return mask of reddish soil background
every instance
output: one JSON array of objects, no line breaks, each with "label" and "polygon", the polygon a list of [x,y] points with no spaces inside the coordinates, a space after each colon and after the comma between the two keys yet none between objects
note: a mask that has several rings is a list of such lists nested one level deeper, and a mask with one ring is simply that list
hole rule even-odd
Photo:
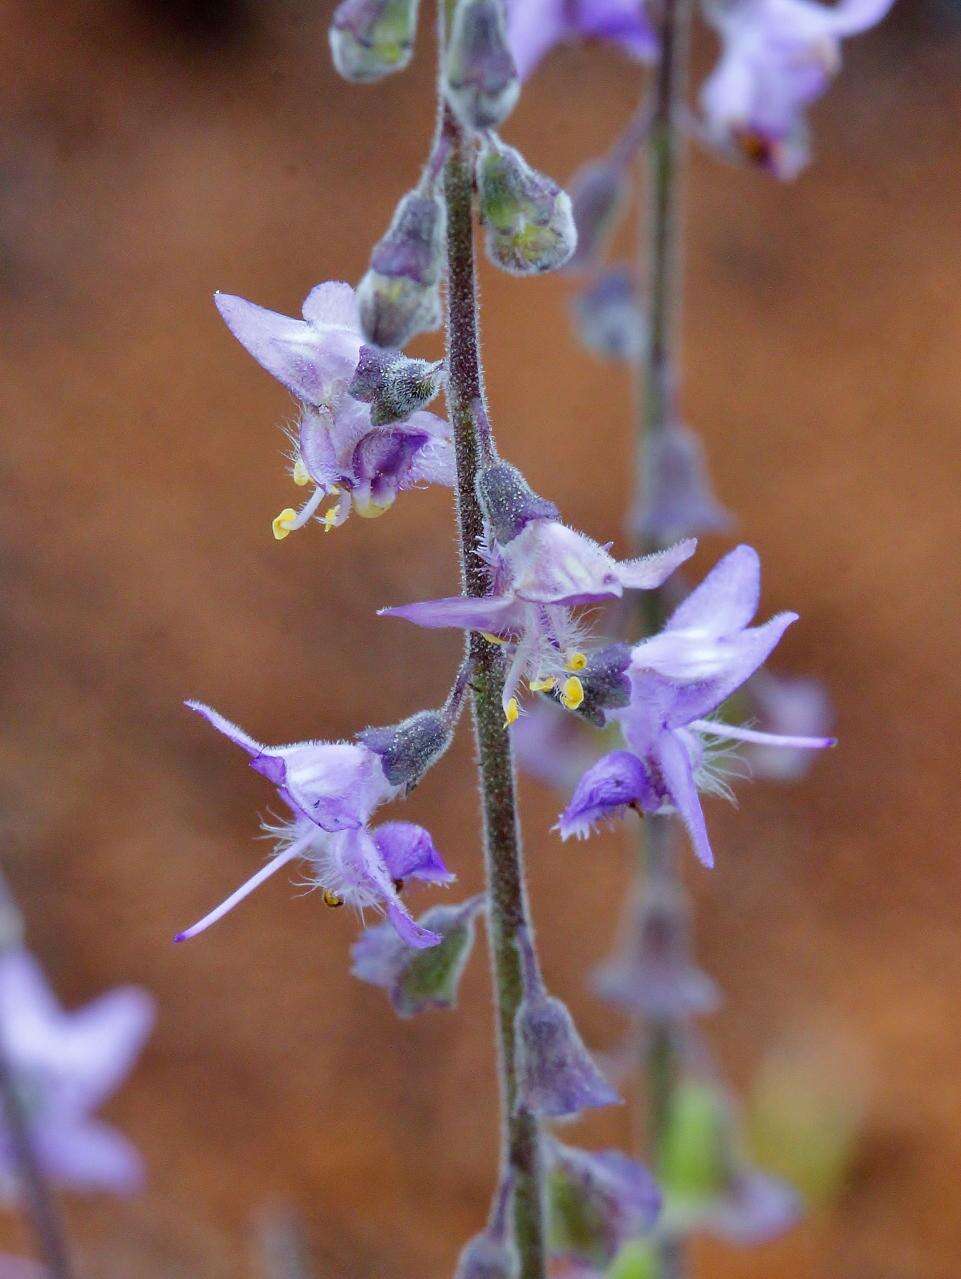
[{"label": "reddish soil background", "polygon": [[[441,698],[459,641],[374,620],[377,606],[449,592],[456,580],[447,495],[412,495],[383,522],[272,541],[268,519],[291,498],[278,427],[292,412],[286,396],[227,335],[209,300],[218,287],[291,313],[321,278],[358,279],[397,198],[415,177],[431,128],[431,42],[408,73],[372,90],[339,84],[328,65],[325,5],[8,0],[0,20],[0,243],[2,552],[0,798],[4,860],[56,989],[72,1005],[124,980],[145,983],[159,999],[159,1027],[131,1083],[106,1110],[147,1156],[150,1189],[132,1202],[70,1199],[68,1213],[89,1279],[257,1276],[253,1223],[273,1204],[304,1214],[319,1276],[353,1279],[449,1275],[460,1243],[479,1224],[493,1176],[495,1115],[485,962],[475,955],[459,1013],[397,1023],[381,995],[347,975],[353,921],[276,881],[194,945],[175,949],[169,939],[252,871],[264,848],[253,840],[268,799],[262,780],[179,703],[201,695],[268,741],[345,735]],[[883,28],[849,47],[845,75],[816,118],[817,165],[791,188],[696,156],[688,187],[685,408],[706,438],[718,489],[766,563],[765,608],[801,611],[777,664],[824,678],[834,695],[843,745],[800,786],[741,786],[741,812],[710,801],[719,869],[691,872],[701,955],[729,996],[708,1032],[731,1081],[742,1088],[776,1044],[841,1035],[860,1063],[854,1089],[870,1098],[856,1169],[842,1200],[778,1243],[750,1252],[699,1245],[697,1274],[714,1279],[955,1279],[961,1266],[961,1071],[957,737],[961,255],[958,10],[907,2]],[[581,353],[568,334],[564,280],[515,281],[483,268],[483,324],[493,410],[504,447],[573,522],[602,539],[617,535],[627,494],[628,378]],[[628,872],[617,836],[564,848],[550,832],[557,796],[524,784],[533,897],[551,984],[568,998],[589,1041],[611,1043],[613,1021],[584,991],[582,975],[603,949]],[[535,80],[505,132],[540,168],[565,177],[620,126],[638,93],[637,71],[611,54],[565,50]],[[430,826],[469,891],[480,882],[466,739],[407,809]],[[584,1140],[627,1140],[624,1112],[583,1125]],[[0,1247],[30,1248],[13,1216],[2,1215]],[[718,539],[698,552],[702,571],[725,546]]]}]

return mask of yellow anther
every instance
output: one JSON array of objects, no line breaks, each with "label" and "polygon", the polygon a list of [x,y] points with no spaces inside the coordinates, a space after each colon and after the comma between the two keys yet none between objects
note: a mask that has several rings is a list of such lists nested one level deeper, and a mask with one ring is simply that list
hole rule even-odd
[{"label": "yellow anther", "polygon": [[554,688],[556,681],[554,677],[546,677],[534,679],[529,681],[529,687],[532,692],[547,692]]},{"label": "yellow anther", "polygon": [[373,501],[363,502],[355,500],[354,504],[354,508],[360,517],[370,520],[380,518],[393,505],[393,500],[385,504],[381,504]]},{"label": "yellow anther", "polygon": [[484,631],[478,633],[489,643],[495,645],[503,645],[507,643],[506,640],[491,633]]},{"label": "yellow anther", "polygon": [[325,905],[330,908],[338,908],[344,905],[344,898],[328,889],[323,890],[322,898]]},{"label": "yellow anther", "polygon": [[584,699],[584,690],[582,682],[575,676],[570,676],[563,684],[560,696],[560,700],[565,708],[572,711],[576,710],[582,703]]},{"label": "yellow anther", "polygon": [[310,476],[306,466],[302,459],[298,458],[293,468],[292,477],[295,484],[302,487],[307,485],[310,481]]},{"label": "yellow anther", "polygon": [[518,719],[520,714],[520,709],[518,699],[513,697],[508,700],[505,709],[505,727],[509,727],[515,723]]},{"label": "yellow anther", "polygon": [[296,518],[296,513],[294,509],[288,507],[281,511],[273,520],[271,526],[274,538],[279,541],[285,539],[292,532],[291,525]]},{"label": "yellow anther", "polygon": [[584,670],[588,663],[588,657],[582,652],[578,651],[569,655],[566,664],[566,669],[572,672],[578,672]]},{"label": "yellow anther", "polygon": [[339,504],[337,504],[326,511],[321,518],[321,522],[324,527],[324,532],[328,533],[338,526],[336,522],[339,514]]}]

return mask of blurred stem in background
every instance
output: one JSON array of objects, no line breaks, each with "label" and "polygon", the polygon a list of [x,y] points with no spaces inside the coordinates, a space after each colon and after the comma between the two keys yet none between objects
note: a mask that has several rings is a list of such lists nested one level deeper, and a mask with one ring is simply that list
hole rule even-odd
[{"label": "blurred stem in background", "polygon": [[[682,271],[679,242],[684,151],[683,113],[690,44],[690,0],[662,0],[656,15],[659,53],[652,93],[646,151],[647,202],[640,201],[642,213],[639,242],[641,280],[647,283],[637,294],[644,334],[644,349],[638,368],[634,521],[635,530],[645,524],[635,513],[655,510],[658,470],[652,459],[659,437],[675,420]],[[670,1020],[640,1026],[638,1036],[647,1091],[648,1139],[655,1173],[660,1172],[679,1070],[675,1032]],[[641,891],[658,887],[678,888],[675,817],[652,816],[642,820],[638,842],[637,873],[642,879]],[[658,632],[667,613],[662,589],[636,593],[643,637]],[[685,1267],[680,1241],[665,1235],[659,1241],[659,1279],[681,1279]],[[657,540],[633,530],[636,553],[644,554],[660,549]],[[681,901],[676,893],[665,895],[665,900]]]},{"label": "blurred stem in background", "polygon": [[[55,1197],[47,1181],[33,1145],[26,1102],[9,1063],[4,1027],[0,1025],[0,1094],[6,1126],[6,1135],[17,1171],[24,1208],[36,1238],[38,1250],[45,1264],[47,1279],[73,1279],[74,1272],[69,1256],[66,1239]],[[0,952],[18,948],[23,942],[23,921],[4,876],[0,870]]]},{"label": "blurred stem in background", "polygon": [[[474,721],[482,802],[489,931],[498,1031],[498,1059],[502,1116],[502,1176],[512,1175],[514,1227],[520,1279],[545,1279],[546,1253],[541,1137],[537,1118],[516,1104],[515,1018],[524,991],[516,936],[521,928],[533,937],[526,893],[512,751],[503,712],[504,665],[499,648],[472,631],[468,644],[473,668]],[[479,468],[496,460],[489,419],[486,413],[477,329],[471,142],[441,94],[442,130],[450,145],[444,168],[448,256],[446,334],[447,402],[454,437],[457,468],[456,490],[462,590],[473,598],[487,594],[490,586],[476,549],[484,535],[483,519],[475,488]],[[444,48],[445,0],[440,1],[439,41]]]}]

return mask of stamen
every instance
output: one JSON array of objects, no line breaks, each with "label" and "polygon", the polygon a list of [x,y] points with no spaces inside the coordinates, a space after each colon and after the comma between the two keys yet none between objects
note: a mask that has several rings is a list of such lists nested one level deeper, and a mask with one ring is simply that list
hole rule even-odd
[{"label": "stamen", "polygon": [[499,646],[506,645],[507,640],[486,631],[482,631],[478,633],[490,644]]},{"label": "stamen", "polygon": [[529,681],[529,687],[532,692],[545,692],[550,691],[555,687],[556,679],[552,676],[546,677],[539,677]]},{"label": "stamen", "polygon": [[324,532],[328,533],[337,527],[337,522],[340,510],[339,502],[327,510],[321,518],[321,522],[324,527]]},{"label": "stamen", "polygon": [[175,936],[174,941],[181,942],[189,939],[202,932],[222,917],[267,879],[288,863],[300,855],[310,842],[311,836],[296,842],[272,859],[223,902],[191,927]]},{"label": "stamen", "polygon": [[302,459],[298,458],[293,468],[292,475],[293,480],[296,485],[302,487],[307,485],[310,481],[310,476],[306,466]]},{"label": "stamen", "polygon": [[565,664],[568,671],[577,672],[584,670],[588,664],[588,658],[583,652],[577,651],[569,655]]},{"label": "stamen", "polygon": [[584,689],[581,680],[575,676],[570,676],[563,684],[560,695],[560,701],[565,708],[572,711],[576,710],[582,703],[584,699]]},{"label": "stamen", "polygon": [[279,541],[285,539],[292,530],[293,524],[296,518],[296,513],[293,508],[288,507],[283,509],[272,521],[271,526],[274,538]]},{"label": "stamen", "polygon": [[520,707],[517,697],[511,697],[508,701],[505,707],[505,723],[504,727],[507,728],[514,724],[518,719],[520,714]]},{"label": "stamen", "polygon": [[326,906],[332,909],[341,908],[344,904],[344,898],[328,889],[324,889],[322,895],[322,900]]},{"label": "stamen", "polygon": [[729,725],[718,721],[702,720],[690,721],[689,726],[699,732],[719,737],[759,744],[804,749],[821,749],[833,747],[837,744],[837,737],[813,737],[780,735]]}]

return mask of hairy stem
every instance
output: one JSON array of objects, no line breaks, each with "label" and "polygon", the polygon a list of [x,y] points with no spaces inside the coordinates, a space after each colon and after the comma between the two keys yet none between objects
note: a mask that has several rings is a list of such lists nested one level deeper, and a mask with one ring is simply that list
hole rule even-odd
[{"label": "hairy stem", "polygon": [[[73,1271],[70,1261],[64,1232],[55,1199],[36,1154],[24,1103],[11,1067],[4,1039],[4,1028],[0,1025],[0,1094],[7,1137],[20,1186],[25,1211],[34,1233],[40,1255],[44,1262],[49,1279],[72,1279]],[[4,878],[0,871],[0,953],[20,945],[23,933],[22,919]]]},{"label": "hairy stem", "polygon": [[[532,1115],[516,1108],[514,1019],[522,994],[520,962],[515,939],[519,928],[531,929],[525,885],[512,753],[502,707],[504,664],[499,648],[473,633],[469,642],[473,671],[474,719],[483,813],[489,927],[498,1027],[498,1054],[502,1115],[502,1167],[512,1175],[514,1233],[520,1264],[519,1279],[543,1279],[546,1273],[542,1155],[538,1123]],[[447,208],[448,275],[446,345],[448,409],[454,435],[457,469],[457,508],[463,593],[478,597],[490,588],[476,549],[483,532],[483,521],[474,486],[479,467],[494,459],[493,441],[484,401],[478,340],[470,143],[451,112],[445,108],[444,129],[452,144],[444,168],[444,190]]]},{"label": "hairy stem", "polygon": [[[689,50],[690,0],[660,0],[657,18],[660,55],[655,74],[647,147],[648,204],[641,235],[642,272],[648,286],[641,292],[646,343],[639,371],[634,515],[656,508],[656,473],[651,461],[653,446],[675,416],[682,275],[680,248],[681,193],[684,143],[682,120]],[[679,1066],[671,1023],[655,1023],[645,1029],[642,1069],[647,1082],[648,1132],[655,1168],[660,1164]],[[647,882],[675,882],[677,875],[674,855],[675,819],[656,817],[644,821],[639,848],[639,872]],[[662,591],[639,592],[643,634],[653,634],[665,620],[666,608]],[[684,1272],[684,1258],[679,1241],[665,1238],[659,1243],[660,1279],[680,1279]],[[656,541],[635,531],[638,552],[657,550]]]}]

